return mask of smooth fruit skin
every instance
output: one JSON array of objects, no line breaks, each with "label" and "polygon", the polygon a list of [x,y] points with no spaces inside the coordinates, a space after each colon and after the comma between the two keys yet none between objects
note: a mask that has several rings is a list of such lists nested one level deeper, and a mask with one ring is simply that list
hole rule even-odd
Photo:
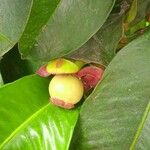
[{"label": "smooth fruit skin", "polygon": [[55,104],[62,107],[67,108],[69,109],[74,107],[74,103],[75,104],[80,101],[83,95],[84,90],[83,86],[82,81],[73,75],[55,75],[51,81],[49,85],[49,93],[51,97],[51,101]]},{"label": "smooth fruit skin", "polygon": [[56,59],[49,62],[46,67],[46,71],[51,74],[72,74],[78,72],[80,69],[80,67],[73,62],[63,58],[58,58],[60,59]]},{"label": "smooth fruit skin", "polygon": [[83,61],[73,60],[69,60],[62,58],[57,58],[59,59],[55,59],[50,61],[46,64],[40,67],[36,72],[36,74],[42,77],[47,77],[51,75],[58,74],[71,74],[76,73],[87,63],[81,62]]}]

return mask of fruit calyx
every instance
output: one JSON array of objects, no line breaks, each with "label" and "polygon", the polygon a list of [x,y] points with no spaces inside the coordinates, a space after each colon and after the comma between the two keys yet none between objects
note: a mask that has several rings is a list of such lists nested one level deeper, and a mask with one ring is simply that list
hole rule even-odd
[{"label": "fruit calyx", "polygon": [[82,69],[77,73],[76,74],[77,77],[82,80],[84,87],[85,91],[89,91],[91,89],[95,87],[102,77],[104,70],[101,68],[91,65],[91,66],[84,67],[83,69]]},{"label": "fruit calyx", "polygon": [[36,72],[36,74],[42,77],[46,77],[50,76],[50,73],[47,72],[46,67],[48,65],[44,65],[40,67]]},{"label": "fruit calyx", "polygon": [[75,105],[71,103],[67,103],[63,101],[65,100],[61,100],[57,98],[51,98],[50,100],[53,104],[63,108],[70,109],[74,108]]}]

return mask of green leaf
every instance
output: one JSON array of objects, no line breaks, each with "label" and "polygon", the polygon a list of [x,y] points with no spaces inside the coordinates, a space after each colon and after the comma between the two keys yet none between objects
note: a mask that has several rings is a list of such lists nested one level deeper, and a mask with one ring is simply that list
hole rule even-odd
[{"label": "green leaf", "polygon": [[34,0],[33,3],[29,19],[24,32],[20,40],[19,45],[21,50],[20,51],[23,57],[29,54],[28,53],[28,52],[34,44],[36,40],[37,37],[40,33],[45,28],[46,24],[53,13],[58,4],[60,0]]},{"label": "green leaf", "polygon": [[61,57],[77,49],[83,44],[93,35],[94,35],[103,24],[107,18],[114,4],[115,0],[95,0],[97,1],[89,0],[61,0],[52,16],[47,23],[42,29],[39,35],[35,39],[34,45],[31,44],[26,41],[26,44],[30,44],[26,47],[32,47],[29,49],[25,49],[23,48],[24,46],[20,44],[20,50],[24,56],[24,57],[29,58],[36,59],[34,60],[48,61],[54,58]]},{"label": "green leaf", "polygon": [[28,76],[21,79],[13,83],[4,86],[0,88],[0,136],[0,149],[17,150],[28,149],[26,150],[35,149],[48,149],[52,150],[56,149],[63,150],[67,150],[69,146],[70,142],[77,119],[78,115],[78,110],[65,110],[55,106],[49,103],[48,86],[49,80],[41,78],[37,76],[33,75],[34,76]]},{"label": "green leaf", "polygon": [[150,113],[149,113],[144,125],[144,126],[141,133],[139,139],[138,137],[138,142],[136,144],[135,149],[140,150],[148,150],[150,147],[149,137],[150,133],[150,128],[149,130],[150,124]]},{"label": "green leaf", "polygon": [[137,0],[133,0],[130,8],[127,15],[126,22],[128,23],[132,22],[135,18],[137,14]]},{"label": "green leaf", "polygon": [[[150,91],[149,93],[150,85],[150,48],[150,31],[139,38],[135,40],[122,49],[113,60],[108,67],[105,72],[102,80],[90,96],[86,100],[84,104],[82,105],[80,114],[79,123],[77,129],[77,133],[75,137],[74,136],[73,146],[77,145],[76,149],[87,149],[110,149],[114,150],[127,149],[134,149],[135,145],[139,144],[140,140],[137,140],[141,137],[147,138],[150,128],[146,128],[146,119],[150,112]],[[145,142],[144,148],[148,147],[149,142]],[[144,132],[145,127],[148,133]]]},{"label": "green leaf", "polygon": [[97,33],[87,42],[81,47],[76,51],[72,53],[67,56],[69,58],[71,58],[84,61],[84,62],[100,64],[107,66],[115,55],[115,51],[119,42],[119,41],[122,36],[123,28],[122,29],[122,24],[123,14],[120,14],[120,12],[118,13],[113,13],[109,16],[107,20]]},{"label": "green leaf", "polygon": [[30,0],[14,0],[12,3],[12,0],[0,0],[0,8],[1,12],[0,19],[0,57],[3,55],[10,49],[15,45],[21,36],[25,27],[28,17],[30,10],[31,4],[32,6],[32,1]]},{"label": "green leaf", "polygon": [[145,15],[148,15],[150,11],[150,1],[148,0],[138,0],[137,3],[137,13],[135,18],[131,24],[131,25],[135,25],[136,24],[142,20],[147,16]]}]

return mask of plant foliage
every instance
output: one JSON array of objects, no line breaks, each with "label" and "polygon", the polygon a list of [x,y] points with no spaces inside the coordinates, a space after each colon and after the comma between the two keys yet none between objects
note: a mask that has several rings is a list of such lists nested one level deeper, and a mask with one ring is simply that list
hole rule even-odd
[{"label": "plant foliage", "polygon": [[[0,149],[5,150],[22,150],[26,149],[55,150],[66,150],[70,149],[85,150],[99,150],[103,149],[120,150],[132,149],[141,150],[146,150],[150,149],[150,142],[149,138],[150,134],[150,101],[149,99],[150,79],[150,1],[148,0],[49,0],[13,0],[0,0],[0,97]],[[106,68],[102,79],[91,94],[86,98],[84,97],[82,102],[75,108],[71,110],[66,110],[53,105],[49,101],[48,87],[51,77],[45,79],[34,75],[35,70],[52,59],[62,57],[79,60],[99,66],[103,66]]]}]

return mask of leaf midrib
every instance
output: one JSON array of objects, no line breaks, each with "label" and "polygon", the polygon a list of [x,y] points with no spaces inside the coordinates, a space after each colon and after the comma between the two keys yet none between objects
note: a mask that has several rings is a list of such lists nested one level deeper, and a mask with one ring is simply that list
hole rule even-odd
[{"label": "leaf midrib", "polygon": [[146,108],[140,123],[138,128],[136,132],[132,143],[131,142],[130,150],[133,150],[138,139],[140,135],[140,133],[141,133],[147,118],[150,110],[150,102],[148,102],[148,104]]},{"label": "leaf midrib", "polygon": [[49,107],[50,104],[48,102],[48,104],[44,106],[37,111],[33,114],[21,124],[5,139],[0,145],[0,149],[8,142],[23,128],[33,120],[43,111],[48,107]]},{"label": "leaf midrib", "polygon": [[4,34],[0,33],[0,37],[10,43],[12,43],[11,39],[10,39],[6,36]]}]

